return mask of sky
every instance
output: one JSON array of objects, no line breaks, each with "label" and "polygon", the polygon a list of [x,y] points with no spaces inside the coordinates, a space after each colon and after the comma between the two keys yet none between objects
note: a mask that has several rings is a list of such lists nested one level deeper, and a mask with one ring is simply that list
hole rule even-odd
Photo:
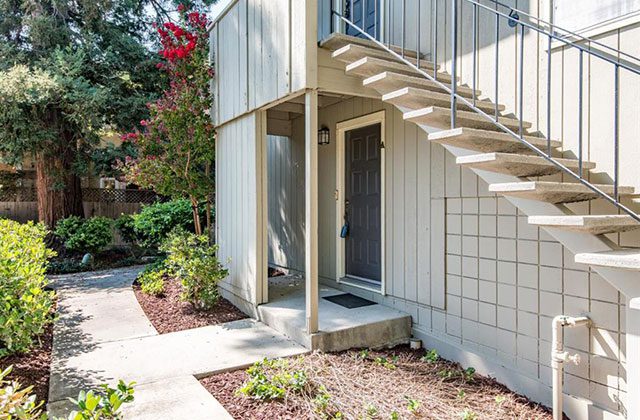
[{"label": "sky", "polygon": [[218,0],[217,3],[213,4],[211,7],[211,11],[210,16],[211,20],[214,20],[218,15],[232,0]]}]

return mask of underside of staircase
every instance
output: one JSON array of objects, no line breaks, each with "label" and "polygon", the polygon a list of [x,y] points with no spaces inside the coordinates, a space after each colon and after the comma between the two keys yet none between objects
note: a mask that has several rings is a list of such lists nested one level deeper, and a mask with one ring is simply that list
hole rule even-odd
[{"label": "underside of staircase", "polygon": [[[456,163],[471,170],[489,184],[489,191],[505,197],[529,217],[529,223],[541,227],[576,255],[576,262],[589,265],[628,297],[640,296],[640,282],[637,275],[640,270],[640,248],[621,249],[605,235],[639,229],[640,223],[630,216],[620,214],[613,205],[607,205],[612,214],[575,214],[575,208],[589,208],[589,206],[572,206],[567,204],[599,199],[598,194],[568,175],[562,175],[560,169],[546,158],[537,154],[519,139],[501,129],[493,122],[458,101],[457,109],[456,128],[451,129],[451,98],[447,90],[372,41],[339,34],[334,34],[320,44],[331,51],[334,59],[344,62],[346,74],[362,77],[364,86],[379,92],[382,101],[395,105],[404,114],[404,120],[413,122],[426,131],[430,142],[441,144],[456,157]],[[517,133],[520,127],[519,119],[505,113],[505,107],[486,100],[476,100],[476,107],[492,116],[497,108],[500,123]],[[579,171],[578,159],[563,158],[562,141],[550,140],[552,158],[573,171]],[[535,133],[525,133],[524,140],[543,150],[547,150],[547,139]],[[432,75],[435,70],[434,65],[421,55],[419,62],[420,68]],[[636,193],[631,186],[619,186],[618,191],[622,200]],[[585,179],[596,167],[595,163],[584,161],[581,166]],[[473,90],[466,86],[458,86],[457,93],[466,98],[473,98]],[[451,75],[438,70],[437,80],[446,84],[451,84]],[[595,185],[603,192],[613,195],[614,185]],[[418,60],[418,54],[405,52],[406,59],[415,64]],[[533,125],[524,121],[523,130],[529,130]],[[476,90],[476,99],[482,95]]]}]

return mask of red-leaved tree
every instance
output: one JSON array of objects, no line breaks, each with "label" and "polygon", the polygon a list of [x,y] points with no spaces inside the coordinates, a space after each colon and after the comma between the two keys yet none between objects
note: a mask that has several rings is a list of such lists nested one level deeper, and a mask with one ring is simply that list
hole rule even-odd
[{"label": "red-leaved tree", "polygon": [[203,13],[187,10],[184,6],[180,6],[181,25],[167,22],[161,27],[156,27],[162,46],[159,54],[165,59],[157,67],[169,77],[169,87],[155,103],[149,104],[151,118],[141,121],[144,130],[123,135],[123,139],[134,143],[139,151],[136,159],[129,158],[121,165],[128,181],[153,190],[159,194],[176,198],[188,198],[192,203],[195,233],[202,234],[202,225],[199,215],[198,206],[205,201],[207,208],[207,227],[210,223],[210,199],[214,186],[210,169],[215,156],[215,137],[214,128],[209,116],[211,101],[209,82],[212,75],[212,69],[208,60],[207,18]]}]

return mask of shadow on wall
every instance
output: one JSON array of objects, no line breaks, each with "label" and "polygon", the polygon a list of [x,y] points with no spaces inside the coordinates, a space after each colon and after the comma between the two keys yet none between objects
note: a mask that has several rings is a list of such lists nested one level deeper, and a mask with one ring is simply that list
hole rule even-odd
[{"label": "shadow on wall", "polygon": [[268,187],[268,235],[269,263],[280,267],[289,268],[300,271],[304,271],[304,144],[292,137],[268,135],[267,140],[267,159],[268,167],[267,171]]}]

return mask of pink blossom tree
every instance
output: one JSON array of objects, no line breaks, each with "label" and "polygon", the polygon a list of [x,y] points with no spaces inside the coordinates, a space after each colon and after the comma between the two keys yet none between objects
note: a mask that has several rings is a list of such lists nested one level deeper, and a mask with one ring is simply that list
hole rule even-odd
[{"label": "pink blossom tree", "polygon": [[145,188],[151,188],[159,194],[176,198],[188,198],[192,204],[195,232],[200,235],[203,231],[198,209],[203,201],[207,208],[207,228],[210,224],[210,198],[215,187],[211,174],[211,165],[215,157],[215,134],[209,111],[212,102],[209,87],[212,71],[208,58],[207,16],[197,11],[189,11],[185,6],[180,6],[181,25],[167,22],[161,27],[156,27],[162,46],[160,53],[164,60],[157,67],[168,75],[169,87],[155,103],[149,104],[150,119],[141,121],[144,130],[123,135],[123,140],[133,142],[138,150],[138,158],[130,158],[120,164],[126,179]]}]

